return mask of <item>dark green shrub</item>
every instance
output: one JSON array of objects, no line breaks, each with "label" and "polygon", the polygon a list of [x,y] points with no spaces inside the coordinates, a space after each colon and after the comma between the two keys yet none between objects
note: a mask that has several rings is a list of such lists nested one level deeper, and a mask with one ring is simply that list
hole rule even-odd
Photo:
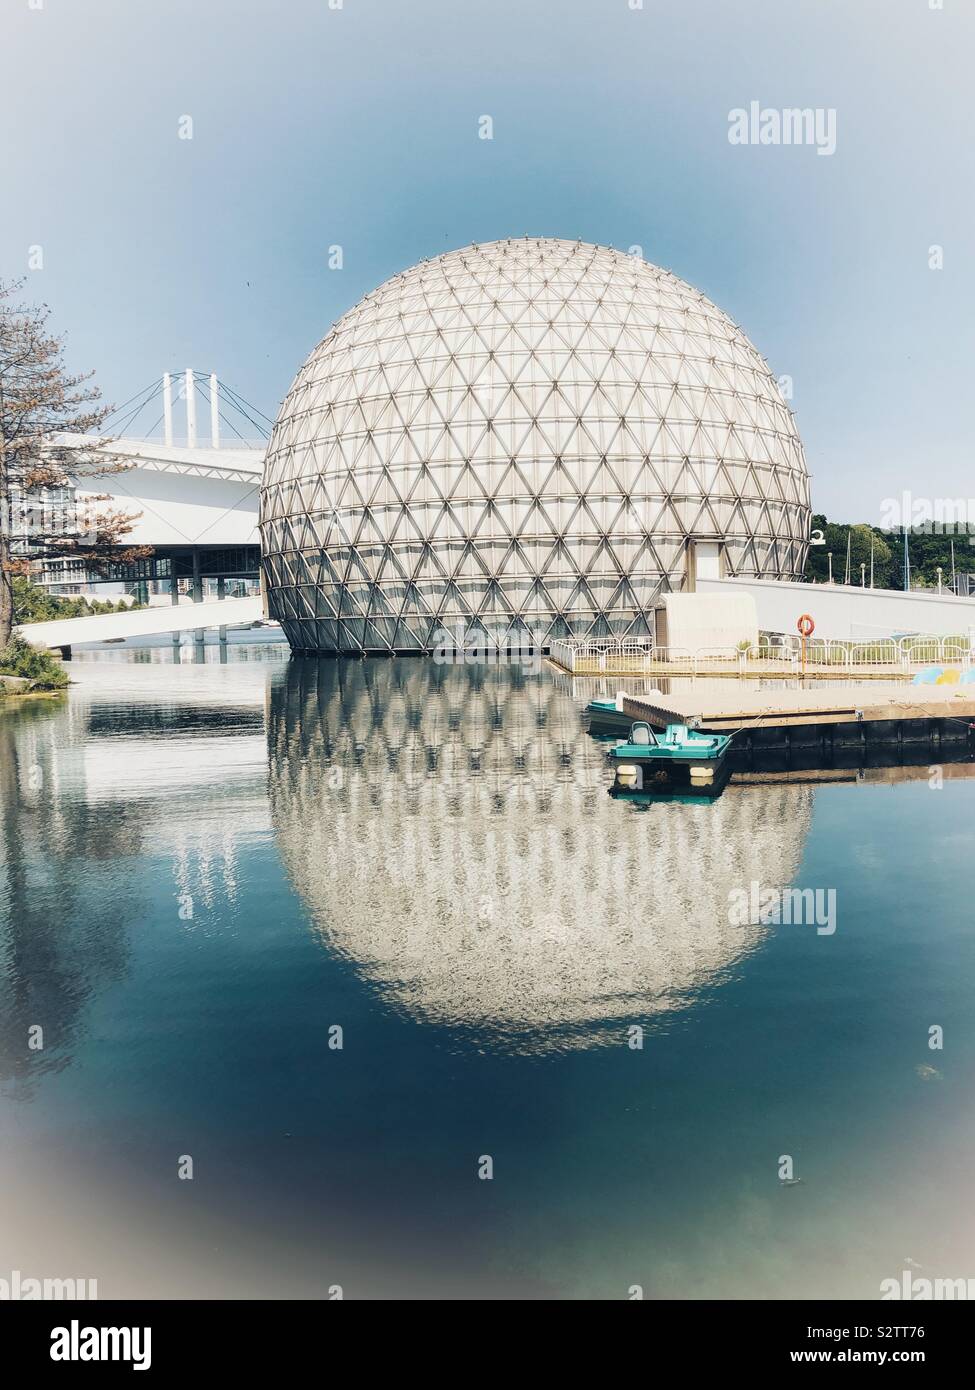
[{"label": "dark green shrub", "polygon": [[15,635],[0,653],[0,679],[4,674],[29,679],[37,690],[61,690],[69,684],[68,674],[59,660],[43,649],[33,647],[21,637]]}]

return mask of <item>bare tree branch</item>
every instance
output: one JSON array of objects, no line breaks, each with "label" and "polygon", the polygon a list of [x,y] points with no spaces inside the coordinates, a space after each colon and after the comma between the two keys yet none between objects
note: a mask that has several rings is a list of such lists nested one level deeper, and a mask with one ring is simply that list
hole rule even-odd
[{"label": "bare tree branch", "polygon": [[[98,511],[93,504],[111,500],[107,495],[86,495],[84,530],[75,513],[70,529],[56,528],[40,506],[46,490],[76,485],[84,480],[126,471],[134,465],[111,453],[111,441],[93,440],[90,448],[66,441],[65,435],[95,436],[113,408],[101,402],[100,391],[91,383],[92,373],[68,374],[63,363],[64,340],[48,332],[49,307],[17,302],[24,280],[0,284],[0,647],[4,646],[11,632],[13,609],[11,576],[28,573],[32,560],[65,556],[84,561],[94,572],[105,574],[110,563],[127,563],[151,555],[152,547],[123,545],[138,516],[114,510]],[[26,524],[14,533],[14,506],[24,509]]]}]

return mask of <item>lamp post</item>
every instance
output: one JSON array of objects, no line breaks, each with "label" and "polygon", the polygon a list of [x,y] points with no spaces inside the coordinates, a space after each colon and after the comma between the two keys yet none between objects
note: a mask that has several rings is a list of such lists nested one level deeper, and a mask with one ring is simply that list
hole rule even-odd
[{"label": "lamp post", "polygon": [[938,594],[941,595],[942,591],[943,568],[939,565],[936,570],[938,583]]},{"label": "lamp post", "polygon": [[861,587],[864,588],[866,587],[865,575],[866,567],[866,562],[861,562],[860,569],[861,567]]}]

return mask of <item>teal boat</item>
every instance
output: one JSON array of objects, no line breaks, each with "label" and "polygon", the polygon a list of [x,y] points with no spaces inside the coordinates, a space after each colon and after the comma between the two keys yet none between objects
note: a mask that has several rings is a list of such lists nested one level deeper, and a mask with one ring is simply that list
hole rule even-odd
[{"label": "teal boat", "polygon": [[589,732],[595,735],[618,734],[622,732],[628,732],[633,721],[631,716],[624,713],[620,707],[621,702],[616,699],[593,699],[586,706],[584,716]]},{"label": "teal boat", "polygon": [[688,783],[693,787],[707,787],[719,779],[733,735],[704,733],[682,724],[670,724],[662,734],[654,731],[648,723],[636,722],[631,725],[628,740],[613,747],[610,755],[616,767],[616,790],[639,791],[680,783]]}]

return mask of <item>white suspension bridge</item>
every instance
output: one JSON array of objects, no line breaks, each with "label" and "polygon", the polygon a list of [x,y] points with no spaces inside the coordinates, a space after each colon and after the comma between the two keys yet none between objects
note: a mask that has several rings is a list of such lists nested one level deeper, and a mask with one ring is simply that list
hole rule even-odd
[{"label": "white suspension bridge", "polygon": [[[76,482],[69,530],[95,510],[121,511],[134,518],[123,545],[151,548],[151,557],[125,565],[110,565],[101,579],[169,590],[151,595],[150,606],[129,612],[28,624],[19,630],[31,644],[67,650],[75,645],[173,633],[174,639],[190,630],[200,639],[207,629],[218,628],[223,639],[228,628],[261,622],[264,608],[259,593],[232,596],[232,590],[252,587],[259,577],[260,549],[258,527],[259,491],[271,421],[213,373],[186,371],[166,373],[120,406],[106,422],[109,435],[63,435],[61,441],[87,459],[103,454],[110,465],[125,464],[123,470]],[[46,562],[42,580],[52,587],[72,588],[71,580],[93,581],[81,562],[63,559]],[[198,435],[198,412],[208,424],[208,438]],[[40,529],[50,529],[50,516],[33,519]],[[137,433],[140,423],[148,426],[145,434]]]}]

